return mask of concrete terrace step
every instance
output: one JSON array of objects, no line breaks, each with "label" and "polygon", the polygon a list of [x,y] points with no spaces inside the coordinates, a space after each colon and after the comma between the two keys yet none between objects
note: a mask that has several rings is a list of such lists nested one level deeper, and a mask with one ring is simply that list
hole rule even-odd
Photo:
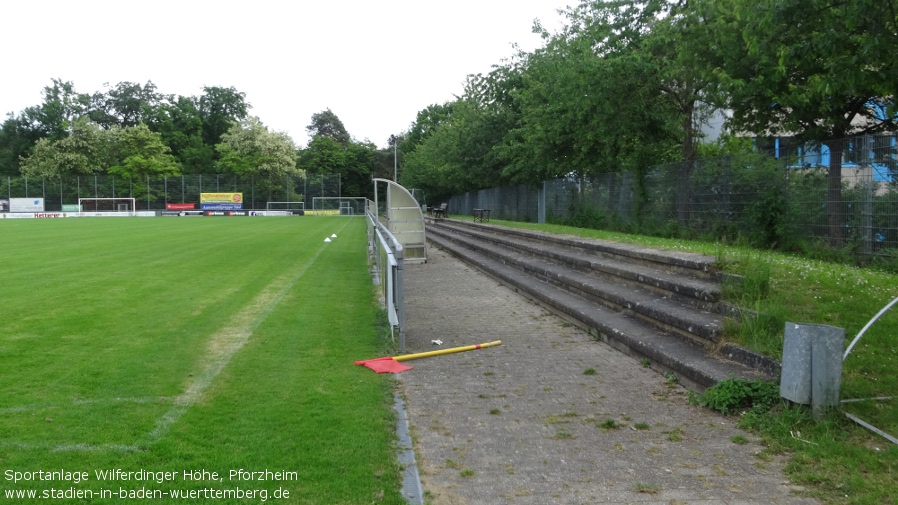
[{"label": "concrete terrace step", "polygon": [[558,263],[498,246],[482,241],[464,241],[471,237],[455,236],[439,228],[432,228],[429,236],[451,241],[517,269],[526,274],[592,302],[641,320],[660,330],[672,332],[682,337],[695,340],[699,345],[710,345],[719,341],[723,317],[706,310],[702,310],[682,299],[661,293],[630,282],[616,282],[610,277],[600,277],[583,273],[563,266]]},{"label": "concrete terrace step", "polygon": [[654,290],[666,295],[715,304],[720,298],[720,279],[710,279],[714,259],[696,255],[687,262],[677,262],[683,255],[672,256],[658,255],[656,250],[652,256],[644,253],[636,260],[631,254],[632,250],[620,244],[607,243],[601,250],[590,246],[600,245],[601,241],[568,240],[563,242],[541,233],[520,234],[516,233],[505,234],[497,229],[482,231],[468,226],[451,224],[447,221],[441,221],[430,230],[451,230],[454,236],[465,236],[480,242],[488,242],[510,249],[518,250],[531,255],[541,257],[570,269],[593,274],[601,278]]},{"label": "concrete terrace step", "polygon": [[598,239],[590,239],[519,229],[447,219],[448,220],[430,220],[428,225],[459,230],[466,229],[495,234],[506,238],[517,237],[547,245],[553,244],[575,250],[586,251],[595,256],[622,258],[627,258],[631,264],[643,264],[657,270],[678,273],[710,279],[719,280],[718,276],[714,271],[715,258],[693,253],[673,251],[663,251],[649,247],[620,243]]},{"label": "concrete terrace step", "polygon": [[633,356],[648,359],[654,366],[676,375],[691,387],[702,390],[728,377],[751,379],[772,379],[777,365],[749,351],[726,343],[718,353],[723,316],[718,313],[719,284],[713,270],[713,258],[687,253],[660,251],[648,248],[449,220],[428,220],[427,238],[433,243],[573,322],[589,329],[611,345]]}]

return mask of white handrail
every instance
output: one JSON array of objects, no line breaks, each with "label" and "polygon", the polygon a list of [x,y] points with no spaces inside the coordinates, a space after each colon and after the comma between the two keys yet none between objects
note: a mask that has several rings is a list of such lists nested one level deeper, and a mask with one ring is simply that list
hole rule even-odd
[{"label": "white handrail", "polygon": [[887,311],[898,302],[898,297],[897,297],[889,303],[866,324],[851,343],[846,350],[843,356],[843,361],[846,359],[853,348],[870,326]]}]

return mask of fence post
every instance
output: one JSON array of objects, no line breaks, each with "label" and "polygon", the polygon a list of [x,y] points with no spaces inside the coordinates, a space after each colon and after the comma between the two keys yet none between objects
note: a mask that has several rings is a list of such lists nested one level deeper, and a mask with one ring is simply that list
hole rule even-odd
[{"label": "fence post", "polygon": [[547,181],[544,180],[541,185],[538,192],[538,220],[537,218],[539,224],[545,224],[546,220],[546,201],[547,185]]},{"label": "fence post", "polygon": [[862,210],[861,223],[861,250],[863,255],[869,257],[873,252],[873,201],[874,193],[873,168],[871,164],[870,170],[868,175],[866,169],[863,173],[864,180],[862,187],[863,202],[861,206]]}]

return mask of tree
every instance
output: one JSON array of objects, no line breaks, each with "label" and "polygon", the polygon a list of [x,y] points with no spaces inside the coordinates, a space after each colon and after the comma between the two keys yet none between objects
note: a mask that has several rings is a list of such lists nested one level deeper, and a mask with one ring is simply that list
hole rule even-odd
[{"label": "tree", "polygon": [[400,143],[400,150],[405,154],[409,154],[412,152],[429,137],[436,128],[448,121],[452,111],[452,102],[448,102],[441,104],[432,104],[417,113],[416,119],[406,134],[402,136]]},{"label": "tree", "polygon": [[111,140],[114,144],[115,158],[114,164],[108,168],[108,173],[121,176],[127,178],[143,180],[150,176],[175,175],[180,174],[180,168],[169,147],[164,144],[160,134],[152,131],[144,123],[139,125],[120,128],[113,128],[110,132]]},{"label": "tree", "polygon": [[30,156],[22,160],[21,171],[23,176],[55,178],[106,173],[139,180],[151,176],[179,174],[179,167],[158,133],[150,131],[146,125],[120,128],[103,129],[83,118],[76,122],[71,135],[59,140],[44,138],[37,141]]},{"label": "tree", "polygon": [[839,248],[844,240],[841,188],[842,139],[849,136],[895,130],[896,124],[895,94],[898,90],[898,67],[892,55],[898,35],[895,9],[891,1],[865,0],[850,2],[832,2],[828,0],[703,0],[696,4],[707,29],[713,32],[715,43],[709,47],[709,65],[717,77],[717,92],[720,102],[732,110],[731,129],[763,136],[792,135],[798,140],[826,145],[831,153],[828,174],[828,214],[831,244]]},{"label": "tree", "polygon": [[343,167],[345,162],[344,155],[345,151],[344,146],[329,136],[319,135],[311,138],[306,148],[301,150],[299,157],[299,166],[308,173],[313,174],[320,174],[339,173]]},{"label": "tree", "polygon": [[349,196],[373,196],[372,174],[376,159],[377,146],[367,140],[366,142],[351,142],[345,152],[343,167],[341,171],[341,194]]},{"label": "tree", "polygon": [[197,101],[197,108],[202,122],[203,140],[206,145],[215,146],[221,142],[222,137],[231,127],[233,122],[239,122],[246,118],[251,105],[245,102],[245,93],[239,92],[233,87],[226,88],[214,87],[203,87],[204,93]]},{"label": "tree", "polygon": [[291,138],[285,133],[269,131],[257,117],[251,117],[242,121],[233,123],[231,127],[222,137],[222,141],[216,148],[220,155],[218,165],[223,171],[243,176],[256,176],[269,180],[298,173],[296,161],[297,150]]},{"label": "tree", "polygon": [[659,163],[667,160],[671,149],[683,134],[677,130],[679,113],[674,102],[661,90],[665,84],[659,60],[651,53],[649,39],[664,6],[659,2],[638,3],[613,1],[609,2],[584,2],[577,8],[567,10],[568,23],[561,32],[554,35],[543,32],[547,45],[528,56],[521,86],[516,93],[522,112],[522,119],[503,149],[503,158],[509,162],[505,174],[515,181],[534,182],[550,177],[575,176],[580,178],[627,169],[640,169],[646,163]]},{"label": "tree", "polygon": [[64,82],[60,79],[53,79],[51,85],[44,88],[44,102],[39,106],[25,108],[21,116],[29,123],[31,128],[42,136],[57,140],[65,137],[73,130],[75,122],[84,114],[88,107],[88,97],[77,93],[72,82]]},{"label": "tree", "polygon": [[483,157],[487,154],[482,145],[478,146],[477,131],[483,125],[476,105],[467,99],[459,98],[451,104],[452,114],[437,127],[432,129],[425,140],[412,152],[405,156],[404,168],[400,180],[404,186],[422,189],[429,199],[438,200],[473,189],[489,187],[489,180],[495,181],[494,174],[485,174],[482,170]]},{"label": "tree", "polygon": [[159,105],[165,97],[158,93],[155,85],[149,80],[145,85],[129,82],[121,82],[114,86],[105,85],[107,89],[106,93],[97,92],[90,96],[90,102],[88,116],[93,122],[105,128],[136,126],[147,119]]},{"label": "tree", "polygon": [[113,146],[112,133],[82,119],[73,125],[72,135],[58,140],[43,137],[36,142],[29,156],[21,160],[21,174],[27,177],[40,177],[55,178],[102,173],[116,161]]},{"label": "tree", "polygon": [[170,147],[172,154],[180,164],[182,173],[191,174],[213,173],[215,148],[211,145],[205,144],[203,140],[203,124],[198,107],[197,99],[180,96],[169,96],[161,102],[147,119],[150,129],[160,134],[164,143]]},{"label": "tree", "polygon": [[311,138],[321,136],[328,137],[341,144],[346,145],[351,142],[351,138],[341,120],[329,108],[324,111],[312,115],[311,123],[305,128]]},{"label": "tree", "polygon": [[36,142],[41,138],[45,138],[42,132],[34,128],[32,124],[22,116],[16,116],[10,113],[0,127],[0,175],[10,176],[19,174],[21,157],[26,157]]}]

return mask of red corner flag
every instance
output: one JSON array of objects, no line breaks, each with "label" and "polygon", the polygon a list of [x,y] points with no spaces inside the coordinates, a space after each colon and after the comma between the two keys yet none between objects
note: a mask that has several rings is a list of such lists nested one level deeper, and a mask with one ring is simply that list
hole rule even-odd
[{"label": "red corner flag", "polygon": [[378,373],[399,373],[413,368],[394,360],[392,357],[381,357],[383,358],[378,358],[360,361],[356,361],[355,364],[367,367]]},{"label": "red corner flag", "polygon": [[355,361],[355,365],[361,365],[369,368],[378,373],[399,373],[412,368],[399,362],[401,361],[461,352],[494,346],[501,345],[502,341],[495,341],[486,343],[427,352],[390,357],[384,357],[360,361]]}]

